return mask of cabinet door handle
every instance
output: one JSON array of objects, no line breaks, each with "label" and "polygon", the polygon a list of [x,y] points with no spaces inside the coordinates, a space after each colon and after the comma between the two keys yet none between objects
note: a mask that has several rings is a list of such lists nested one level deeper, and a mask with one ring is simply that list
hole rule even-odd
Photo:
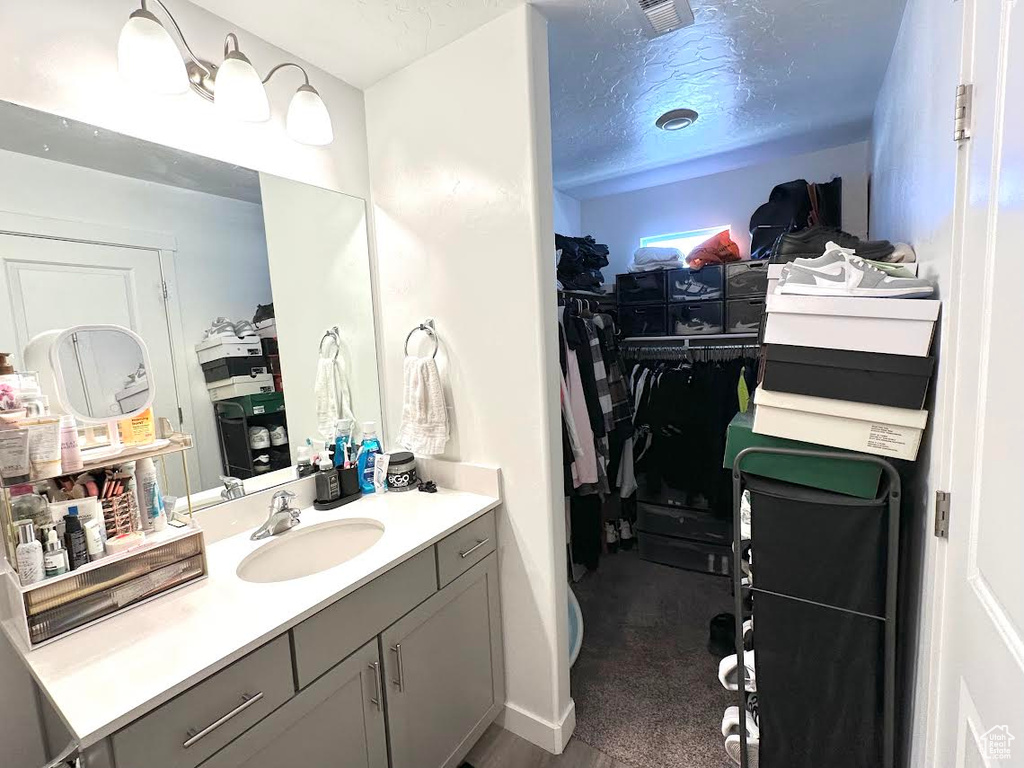
[{"label": "cabinet door handle", "polygon": [[181,745],[186,749],[190,747],[262,699],[264,695],[262,691],[252,695],[243,694],[243,703],[217,720],[198,732],[191,728],[186,734],[190,737]]},{"label": "cabinet door handle", "polygon": [[371,697],[370,702],[377,707],[378,710],[382,710],[380,682],[380,663],[376,661],[368,665],[369,669],[373,672],[374,688],[374,697]]},{"label": "cabinet door handle", "polygon": [[402,647],[400,643],[398,643],[391,647],[391,651],[396,655],[396,663],[398,676],[397,680],[392,680],[392,683],[397,686],[399,692],[404,691],[404,672],[402,654]]},{"label": "cabinet door handle", "polygon": [[473,546],[467,550],[459,553],[459,557],[463,559],[469,556],[478,549],[483,546],[489,542],[489,537],[479,541]]}]

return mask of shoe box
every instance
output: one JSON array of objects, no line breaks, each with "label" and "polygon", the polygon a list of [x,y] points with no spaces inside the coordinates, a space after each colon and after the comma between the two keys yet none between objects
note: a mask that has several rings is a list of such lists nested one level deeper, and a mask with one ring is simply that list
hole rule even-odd
[{"label": "shoe box", "polygon": [[719,265],[709,265],[699,269],[680,269],[668,271],[667,280],[667,294],[669,302],[679,302],[721,300],[724,296],[723,279],[723,267]]},{"label": "shoe box", "polygon": [[[872,463],[842,458],[801,457],[781,454],[754,453],[744,457],[741,468],[745,475],[753,475],[780,480],[785,482],[857,497],[870,499],[876,497],[882,473],[880,466]],[[802,450],[822,450],[820,445],[755,433],[753,410],[743,413],[737,413],[727,428],[726,447],[723,466],[731,470],[738,454],[746,448],[772,448]],[[839,450],[830,452],[840,454],[848,452]]]},{"label": "shoe box", "polygon": [[638,502],[637,507],[637,530],[648,533],[697,540],[731,547],[732,539],[732,527],[728,519],[709,510],[703,510]]},{"label": "shoe box", "polygon": [[640,559],[684,569],[727,576],[731,573],[731,545],[721,546],[640,531],[637,536]]},{"label": "shoe box", "polygon": [[227,357],[201,364],[206,383],[217,382],[237,376],[256,376],[262,374],[266,374],[270,372],[266,358],[259,356],[252,357]]},{"label": "shoe box", "polygon": [[[777,293],[779,283],[785,263],[768,263],[768,286],[767,293],[772,294]],[[898,265],[906,270],[912,276],[916,277],[918,274],[918,263],[902,263]]]},{"label": "shoe box", "polygon": [[668,335],[683,336],[711,334],[720,334],[724,332],[724,301],[700,301],[668,304]]},{"label": "shoe box", "polygon": [[907,409],[920,409],[924,407],[931,377],[935,366],[935,358],[768,344],[765,348],[765,365],[761,385],[765,390]]},{"label": "shoe box", "polygon": [[648,336],[667,336],[667,310],[664,302],[659,304],[635,305],[619,305],[619,323],[623,336],[627,337]]},{"label": "shoe box", "polygon": [[745,260],[724,265],[725,273],[725,295],[727,299],[762,297],[766,296],[768,285],[768,262],[759,260]]},{"label": "shoe box", "polygon": [[765,296],[755,298],[741,298],[726,300],[725,305],[725,316],[724,327],[726,333],[758,333],[765,310]]},{"label": "shoe box", "polygon": [[266,394],[275,392],[274,376],[265,373],[254,376],[236,376],[215,382],[208,383],[207,387],[211,401],[215,402],[248,395]]},{"label": "shoe box", "polygon": [[667,299],[667,270],[656,270],[647,272],[620,274],[616,276],[616,297],[619,305],[653,303],[664,303]]},{"label": "shoe box", "polygon": [[753,396],[756,406],[753,423],[754,433],[911,461],[915,461],[928,417],[928,411],[898,408],[780,392],[769,391],[759,387]]},{"label": "shoe box", "polygon": [[928,357],[941,302],[937,300],[884,298],[794,296],[777,294],[768,295],[766,302],[767,319],[763,343],[922,357]]},{"label": "shoe box", "polygon": [[228,357],[256,357],[264,355],[263,350],[259,337],[252,337],[240,338],[233,336],[229,337],[210,337],[195,345],[197,356],[201,365]]}]

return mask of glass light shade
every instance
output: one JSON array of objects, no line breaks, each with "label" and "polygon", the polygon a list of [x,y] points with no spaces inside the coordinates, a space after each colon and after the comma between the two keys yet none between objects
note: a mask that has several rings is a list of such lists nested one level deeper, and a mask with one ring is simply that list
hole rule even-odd
[{"label": "glass light shade", "polygon": [[189,90],[189,81],[183,59],[171,36],[154,15],[146,10],[139,9],[133,12],[121,31],[118,43],[118,68],[122,77],[133,84],[148,91],[164,94],[180,94]]},{"label": "glass light shade", "polygon": [[307,145],[322,146],[332,143],[334,137],[331,119],[325,104],[319,94],[312,86],[304,85],[297,90],[290,103],[286,120],[287,132],[293,140]]},{"label": "glass light shade", "polygon": [[214,88],[214,105],[220,112],[235,119],[250,122],[263,122],[270,118],[270,106],[266,91],[260,77],[247,58],[239,52],[231,51],[217,70]]}]

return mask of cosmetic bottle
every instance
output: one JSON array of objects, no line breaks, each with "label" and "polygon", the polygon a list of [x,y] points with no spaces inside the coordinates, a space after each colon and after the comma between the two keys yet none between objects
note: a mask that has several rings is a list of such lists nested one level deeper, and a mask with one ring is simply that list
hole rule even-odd
[{"label": "cosmetic bottle", "polygon": [[45,577],[49,578],[61,575],[67,572],[67,563],[65,557],[65,551],[61,544],[56,529],[50,528],[47,534],[44,561],[44,569]]},{"label": "cosmetic bottle", "polygon": [[136,476],[137,492],[139,497],[143,531],[156,532],[166,528],[167,521],[155,465],[151,458],[144,458],[136,463]]},{"label": "cosmetic bottle", "polygon": [[77,507],[71,507],[68,514],[64,516],[65,528],[65,547],[67,552],[69,569],[76,570],[89,562],[89,558],[85,531],[79,518]]},{"label": "cosmetic bottle", "polygon": [[102,530],[99,521],[94,518],[83,523],[86,537],[86,545],[90,561],[95,561],[100,559],[106,555]]},{"label": "cosmetic bottle", "polygon": [[362,429],[362,441],[357,461],[361,491],[367,494],[375,492],[374,473],[377,454],[382,453],[382,445],[376,433],[376,422],[364,422]]},{"label": "cosmetic bottle", "polygon": [[321,504],[327,504],[340,498],[341,494],[338,472],[328,457],[323,457],[319,464],[319,470],[315,477],[316,501]]},{"label": "cosmetic bottle", "polygon": [[78,472],[83,469],[83,460],[79,444],[77,424],[74,416],[65,415],[60,417],[60,439],[61,461],[61,471],[66,474]]},{"label": "cosmetic bottle", "polygon": [[27,586],[43,580],[45,572],[43,550],[42,546],[36,538],[34,526],[31,520],[21,520],[17,524],[18,539],[19,543],[16,550],[16,555],[19,579],[22,586]]}]

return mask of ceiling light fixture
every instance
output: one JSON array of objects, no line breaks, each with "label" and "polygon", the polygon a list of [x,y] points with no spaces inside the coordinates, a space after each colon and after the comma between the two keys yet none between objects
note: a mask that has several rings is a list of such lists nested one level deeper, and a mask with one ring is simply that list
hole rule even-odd
[{"label": "ceiling light fixture", "polygon": [[684,129],[692,125],[698,119],[698,113],[694,110],[686,108],[669,110],[659,117],[656,122],[656,126],[662,130],[671,131],[675,131]]},{"label": "ceiling light fixture", "polygon": [[[291,100],[287,115],[287,133],[296,142],[319,146],[333,142],[333,128],[328,110],[320,95],[310,83],[307,71],[298,63],[286,62],[273,67],[262,79],[250,61],[240,50],[237,34],[229,33],[225,38],[224,57],[220,65],[201,59],[193,52],[176,21],[162,0],[141,0],[141,8],[132,13],[122,30],[118,44],[118,68],[123,78],[140,87],[160,94],[181,94],[189,88],[213,103],[219,114],[247,122],[263,122],[270,118],[270,103],[264,86],[274,74],[286,67],[295,67],[302,73],[304,81]],[[149,2],[160,7],[172,26],[187,55],[184,60],[170,33],[148,7]]]}]

